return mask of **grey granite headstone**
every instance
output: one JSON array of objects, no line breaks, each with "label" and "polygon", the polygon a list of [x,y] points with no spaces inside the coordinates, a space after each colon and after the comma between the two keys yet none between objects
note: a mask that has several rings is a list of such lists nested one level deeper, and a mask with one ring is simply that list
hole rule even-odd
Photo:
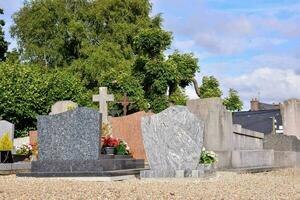
[{"label": "grey granite headstone", "polygon": [[76,108],[76,109],[56,115],[44,116],[38,116],[38,144],[39,161],[60,160],[98,160],[100,151],[100,125],[101,120],[100,113],[95,110],[84,108]]},{"label": "grey granite headstone", "polygon": [[78,107],[78,104],[73,102],[73,101],[68,100],[66,101],[59,101],[52,105],[51,109],[51,113],[49,113],[49,115],[53,115],[65,112]]},{"label": "grey granite headstone", "polygon": [[1,120],[0,123],[0,138],[4,135],[2,134],[9,133],[9,135],[11,139],[12,143],[14,139],[14,124],[11,123],[5,120]]},{"label": "grey granite headstone", "polygon": [[[185,176],[191,176],[192,170],[196,170],[198,165],[202,147],[203,145],[203,133],[204,123],[193,114],[184,106],[174,106],[176,107],[171,107],[158,114],[142,118],[142,132],[144,145],[150,168],[150,171],[141,172],[141,177],[175,177],[178,171],[184,170]],[[187,174],[188,171],[191,174]]]}]

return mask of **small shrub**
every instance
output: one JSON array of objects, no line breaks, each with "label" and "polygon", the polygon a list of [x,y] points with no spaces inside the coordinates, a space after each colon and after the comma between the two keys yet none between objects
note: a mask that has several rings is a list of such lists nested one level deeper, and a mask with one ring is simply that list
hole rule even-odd
[{"label": "small shrub", "polygon": [[9,133],[4,133],[0,140],[0,151],[11,151],[13,148],[13,143],[10,138],[9,135]]},{"label": "small shrub", "polygon": [[205,148],[203,148],[201,153],[200,160],[200,164],[212,164],[217,162],[217,155],[212,151],[206,151]]}]

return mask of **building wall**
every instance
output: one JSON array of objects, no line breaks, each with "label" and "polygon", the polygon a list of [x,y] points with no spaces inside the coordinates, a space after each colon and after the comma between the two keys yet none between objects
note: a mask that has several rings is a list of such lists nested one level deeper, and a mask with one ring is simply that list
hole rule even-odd
[{"label": "building wall", "polygon": [[287,135],[293,135],[300,139],[300,100],[298,99],[292,99],[285,101],[281,106],[281,113],[283,120],[284,134]]}]

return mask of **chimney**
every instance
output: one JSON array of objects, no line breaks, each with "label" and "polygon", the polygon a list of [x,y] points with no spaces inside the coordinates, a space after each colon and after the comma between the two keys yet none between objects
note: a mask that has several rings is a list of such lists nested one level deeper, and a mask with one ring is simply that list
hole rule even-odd
[{"label": "chimney", "polygon": [[251,111],[259,111],[259,102],[257,98],[255,98],[251,100]]}]

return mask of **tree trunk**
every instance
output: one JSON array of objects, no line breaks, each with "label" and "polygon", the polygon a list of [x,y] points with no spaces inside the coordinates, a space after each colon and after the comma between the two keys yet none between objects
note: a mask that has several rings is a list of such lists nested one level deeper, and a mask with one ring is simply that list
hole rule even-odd
[{"label": "tree trunk", "polygon": [[200,89],[198,85],[197,81],[194,77],[192,80],[194,87],[195,91],[199,98],[200,98]]}]

